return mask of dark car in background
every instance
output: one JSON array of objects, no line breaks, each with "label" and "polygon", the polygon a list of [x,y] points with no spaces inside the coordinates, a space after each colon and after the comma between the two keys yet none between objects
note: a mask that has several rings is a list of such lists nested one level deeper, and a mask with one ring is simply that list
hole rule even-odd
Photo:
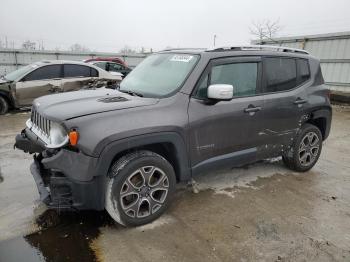
[{"label": "dark car in background", "polygon": [[118,75],[120,74],[123,78],[128,75],[131,71],[132,69],[123,64],[111,61],[90,61],[89,64],[92,64],[114,75]]},{"label": "dark car in background", "polygon": [[117,84],[123,79],[119,76],[113,75],[96,66],[80,62],[72,61],[55,60],[53,61],[43,61],[34,63],[20,68],[6,75],[0,79],[0,114],[4,114],[8,112],[9,108],[19,108],[31,105],[34,99],[45,95],[56,93],[72,91],[78,90],[82,88],[97,87]]},{"label": "dark car in background", "polygon": [[87,63],[91,62],[100,61],[105,61],[118,63],[125,66],[128,66],[123,59],[122,59],[118,57],[94,57],[96,58],[93,58],[89,59],[83,61]]}]

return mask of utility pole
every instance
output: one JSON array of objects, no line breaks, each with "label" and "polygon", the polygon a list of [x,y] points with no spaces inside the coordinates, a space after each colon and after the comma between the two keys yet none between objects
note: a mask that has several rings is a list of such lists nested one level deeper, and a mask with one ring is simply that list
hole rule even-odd
[{"label": "utility pole", "polygon": [[217,35],[215,33],[213,37],[213,42],[215,48],[216,42]]}]

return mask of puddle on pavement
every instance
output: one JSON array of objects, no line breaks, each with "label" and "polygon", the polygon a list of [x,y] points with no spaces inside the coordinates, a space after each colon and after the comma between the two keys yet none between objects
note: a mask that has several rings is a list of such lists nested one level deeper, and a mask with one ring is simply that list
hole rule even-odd
[{"label": "puddle on pavement", "polygon": [[68,212],[62,213],[58,216],[48,210],[38,221],[38,222],[44,229],[36,233],[0,242],[0,261],[12,262],[13,261],[24,261],[28,262],[41,261],[97,261],[99,260],[95,253],[91,248],[90,244],[99,234],[99,227],[114,224],[106,212],[84,212]]}]

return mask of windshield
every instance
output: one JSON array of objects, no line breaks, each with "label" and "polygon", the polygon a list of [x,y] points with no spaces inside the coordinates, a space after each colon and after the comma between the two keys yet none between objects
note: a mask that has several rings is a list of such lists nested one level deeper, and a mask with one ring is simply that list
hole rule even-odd
[{"label": "windshield", "polygon": [[139,64],[134,70],[130,72],[120,85],[120,91],[129,91],[134,92],[146,97],[162,97],[170,94],[178,89],[182,84],[194,66],[197,61],[199,56],[197,55],[179,54],[170,53],[166,54],[159,54],[151,55]]},{"label": "windshield", "polygon": [[36,65],[32,64],[34,65],[29,65],[22,67],[17,70],[14,71],[4,76],[6,77],[3,77],[7,80],[11,81],[18,80],[16,79],[20,78],[25,75],[32,70],[38,66]]}]

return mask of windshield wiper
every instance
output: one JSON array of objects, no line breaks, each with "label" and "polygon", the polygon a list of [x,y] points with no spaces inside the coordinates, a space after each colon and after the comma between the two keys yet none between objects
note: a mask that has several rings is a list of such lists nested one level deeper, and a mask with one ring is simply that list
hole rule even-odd
[{"label": "windshield wiper", "polygon": [[126,93],[133,96],[143,97],[143,94],[133,91],[129,90],[121,90],[119,89],[120,92]]}]

